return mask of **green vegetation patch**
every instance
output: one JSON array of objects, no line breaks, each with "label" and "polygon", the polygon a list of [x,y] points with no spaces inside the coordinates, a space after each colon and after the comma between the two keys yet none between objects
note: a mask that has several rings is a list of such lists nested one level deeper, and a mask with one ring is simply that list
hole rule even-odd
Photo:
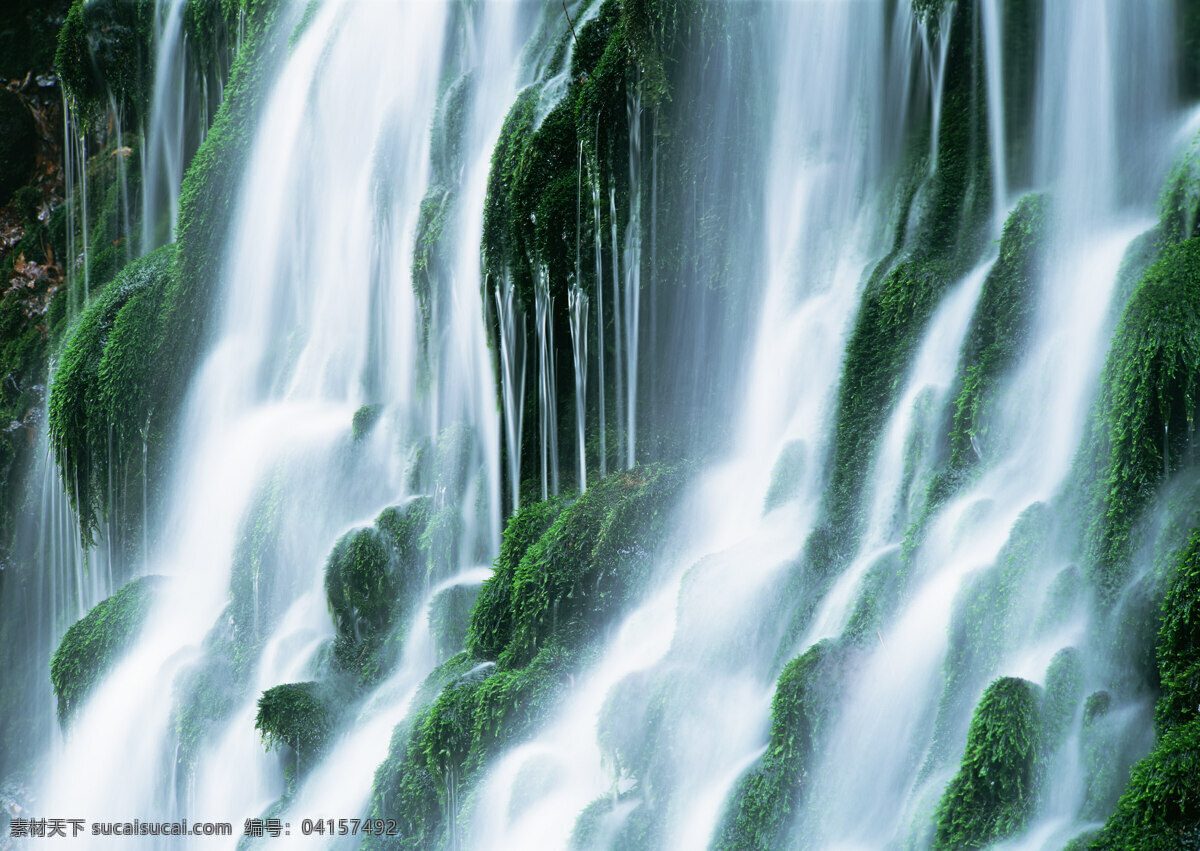
[{"label": "green vegetation patch", "polygon": [[712,847],[724,851],[768,850],[785,846],[793,815],[807,791],[812,758],[817,745],[828,724],[839,693],[845,662],[845,652],[828,639],[814,645],[787,665],[781,674],[773,701],[771,731],[766,753],[738,784]]},{"label": "green vegetation patch", "polygon": [[960,770],[947,787],[938,806],[934,849],[958,849],[981,848],[1013,835],[1025,825],[1034,801],[1034,793],[1039,703],[1037,686],[1019,678],[1007,677],[994,681],[984,693],[973,717]]},{"label": "green vegetation patch", "polygon": [[98,604],[67,630],[52,658],[50,669],[51,680],[58,702],[58,715],[60,723],[65,726],[98,683],[137,638],[161,581],[161,577],[147,576],[131,581],[110,597]]}]

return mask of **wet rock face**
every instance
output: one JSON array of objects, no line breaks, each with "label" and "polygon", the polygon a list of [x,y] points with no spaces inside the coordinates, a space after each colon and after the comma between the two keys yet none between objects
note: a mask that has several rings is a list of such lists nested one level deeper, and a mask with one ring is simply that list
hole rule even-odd
[{"label": "wet rock face", "polygon": [[18,96],[7,90],[0,89],[0,205],[6,204],[16,189],[27,183],[35,163],[38,138],[33,118]]}]

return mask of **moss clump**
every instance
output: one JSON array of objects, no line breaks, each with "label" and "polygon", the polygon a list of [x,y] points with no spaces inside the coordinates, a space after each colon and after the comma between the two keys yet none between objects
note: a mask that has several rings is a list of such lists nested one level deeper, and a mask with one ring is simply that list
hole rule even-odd
[{"label": "moss clump", "polygon": [[50,669],[51,680],[58,702],[58,716],[61,724],[66,725],[96,685],[131,645],[139,633],[161,578],[148,576],[129,582],[113,595],[97,605],[67,630],[52,658]]},{"label": "moss clump", "polygon": [[470,617],[480,589],[476,586],[460,584],[444,589],[431,600],[429,615],[429,626],[433,638],[436,655],[439,662],[451,657],[464,648]]},{"label": "moss clump", "polygon": [[577,628],[590,632],[599,627],[603,613],[618,607],[642,584],[651,553],[666,522],[666,511],[684,480],[684,469],[662,465],[649,465],[606,477],[589,488],[569,509],[563,512],[521,559],[513,577],[510,606],[514,628],[512,638],[500,659],[514,665],[533,658],[539,646],[558,629]]},{"label": "moss clump", "polygon": [[364,405],[355,411],[352,420],[352,437],[355,442],[361,441],[371,432],[378,421],[383,407],[379,405]]},{"label": "moss clump", "polygon": [[974,714],[960,771],[947,787],[938,806],[934,849],[981,848],[1014,834],[1026,824],[1034,798],[1038,710],[1039,697],[1037,687],[1025,680],[1009,677],[996,680],[986,690]]},{"label": "moss clump", "polygon": [[511,606],[512,585],[518,566],[530,547],[534,545],[554,522],[568,504],[566,497],[553,497],[544,501],[527,503],[506,524],[502,539],[500,553],[495,562],[493,575],[483,583],[468,629],[466,645],[471,654],[482,659],[495,660],[512,639],[514,621]]},{"label": "moss clump", "polygon": [[955,474],[975,464],[980,450],[987,452],[993,448],[987,434],[988,410],[998,380],[1014,363],[1025,347],[1036,301],[1036,285],[1041,272],[1049,229],[1048,200],[1044,194],[1024,196],[1005,224],[997,261],[986,278],[976,310],[963,345],[956,384],[953,426],[949,436],[950,468]]},{"label": "moss clump", "polygon": [[1045,503],[1035,503],[1023,512],[1016,522],[994,565],[977,576],[958,593],[951,619],[948,650],[943,666],[944,686],[938,709],[931,760],[937,762],[948,757],[951,743],[962,740],[958,719],[964,717],[975,697],[986,684],[986,678],[996,669],[1015,636],[1022,632],[1022,611],[1017,607],[1030,572],[1036,569],[1044,554],[1053,529],[1053,514]]},{"label": "moss clump", "polygon": [[635,587],[650,551],[663,534],[670,504],[683,482],[683,470],[654,466],[609,475],[570,505],[563,499],[528,505],[509,521],[495,575],[485,583],[472,613],[467,642],[469,650],[443,663],[428,679],[416,703],[422,708],[411,723],[396,730],[387,759],[376,775],[371,817],[398,819],[402,847],[436,847],[448,828],[446,818],[457,818],[457,802],[499,750],[525,738],[562,698],[574,674],[593,653],[604,622]]},{"label": "moss clump", "polygon": [[420,542],[429,520],[428,499],[416,499],[404,506],[385,509],[377,519],[375,525],[347,532],[335,545],[326,564],[325,589],[336,633],[332,658],[338,670],[355,673],[364,682],[374,682],[391,667],[403,636],[397,632],[414,603],[416,595],[427,579],[427,549]]},{"label": "moss clump", "polygon": [[1194,719],[1172,729],[1163,736],[1150,755],[1134,766],[1127,789],[1100,835],[1088,846],[1095,851],[1137,848],[1149,851],[1169,851],[1200,847],[1200,767],[1200,719]]},{"label": "moss clump", "polygon": [[1185,462],[1194,430],[1200,370],[1200,237],[1166,248],[1142,280],[1123,315],[1104,370],[1097,416],[1099,433],[1093,455],[1107,459],[1107,470],[1095,486],[1090,534],[1090,568],[1094,582],[1105,599],[1111,600],[1126,578],[1134,522],[1160,480]]},{"label": "moss clump", "polygon": [[828,722],[839,691],[845,656],[839,647],[827,639],[814,645],[786,666],[780,676],[772,707],[771,733],[766,752],[759,762],[739,783],[712,847],[716,849],[760,849],[764,851],[784,846],[792,815],[807,791],[808,770],[816,745]]},{"label": "moss clump", "polygon": [[276,686],[264,692],[258,702],[255,726],[261,733],[267,751],[285,746],[295,752],[302,764],[309,764],[323,752],[328,743],[336,721],[335,712],[328,697],[321,693],[321,686],[315,682],[304,682]]},{"label": "moss clump", "polygon": [[1187,547],[1179,557],[1162,606],[1163,619],[1158,634],[1157,659],[1163,694],[1156,708],[1156,724],[1161,731],[1179,724],[1188,723],[1200,716],[1200,533],[1193,533]]},{"label": "moss clump", "polygon": [[65,488],[76,511],[85,542],[91,541],[101,522],[116,506],[110,504],[110,484],[116,481],[127,495],[131,485],[143,490],[149,484],[143,480],[143,453],[153,434],[161,434],[154,386],[148,379],[153,373],[158,313],[168,283],[175,246],[165,246],[128,266],[85,311],[65,342],[51,391],[49,407],[49,433]]},{"label": "moss clump", "polygon": [[108,108],[110,93],[132,126],[146,113],[153,83],[154,37],[154,4],[123,0],[74,0],[60,33],[56,61],[59,78],[86,127],[98,123]]},{"label": "moss clump", "polygon": [[[1200,605],[1197,601],[1200,590],[1200,532],[1193,532],[1186,548],[1178,555],[1162,607],[1163,617],[1158,633],[1157,662],[1163,692],[1156,706],[1155,724],[1159,739],[1150,754],[1134,766],[1127,788],[1098,838],[1089,846],[1094,849],[1144,848],[1153,850],[1200,847],[1200,787],[1195,780],[1200,774]],[[1084,730],[1102,720],[1111,701],[1094,696],[1088,700],[1087,716]]]},{"label": "moss clump", "polygon": [[1067,647],[1056,653],[1047,669],[1045,680],[1045,696],[1042,705],[1040,743],[1041,752],[1048,755],[1063,744],[1083,696],[1083,665],[1080,652],[1075,647]]}]

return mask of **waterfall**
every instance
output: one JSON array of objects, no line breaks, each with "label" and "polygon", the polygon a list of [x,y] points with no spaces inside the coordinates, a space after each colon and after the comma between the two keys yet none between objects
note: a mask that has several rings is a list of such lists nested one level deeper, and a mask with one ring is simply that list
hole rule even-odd
[{"label": "waterfall", "polygon": [[586,488],[586,465],[585,422],[587,368],[588,362],[587,339],[588,298],[578,284],[573,284],[569,292],[572,346],[574,357],[574,372],[576,395],[577,448],[579,461],[579,490]]},{"label": "waterfall", "polygon": [[511,503],[514,511],[520,506],[520,482],[521,438],[523,431],[526,368],[525,331],[525,318],[515,306],[515,288],[507,277],[502,281],[497,281],[494,292],[500,333],[501,387],[505,429],[505,442]]},{"label": "waterfall", "polygon": [[[62,641],[51,675],[59,704],[41,687],[14,699],[42,761],[0,780],[7,816],[230,821],[234,835],[205,841],[234,849],[247,819],[281,819],[292,842],[324,847],[646,849],[1164,847],[1196,836],[1188,763],[1196,751],[1194,599],[1200,555],[1196,460],[1199,171],[1194,73],[1178,53],[1200,30],[1185,6],[1127,0],[714,3],[290,0],[226,9],[210,45],[192,45],[194,3],[152,0],[137,26],[96,17],[94,46],[138,58],[138,73],[105,81],[103,121],[71,99],[108,69],[101,52],[75,77],[64,47],[63,202],[70,308],[48,323],[48,424],[29,451],[29,503],[0,565],[0,638],[22,636],[21,683],[46,680],[46,646]],[[393,825],[395,836],[310,834],[317,818]],[[71,20],[116,13],[99,4],[74,7]]]},{"label": "waterfall", "polygon": [[631,467],[636,463],[636,424],[637,412],[639,311],[641,300],[642,239],[641,202],[642,189],[641,172],[642,153],[641,146],[642,100],[640,84],[635,83],[627,94],[627,112],[629,124],[629,216],[626,228],[623,256],[625,279],[624,308],[627,424],[626,429],[626,464]]},{"label": "waterfall", "polygon": [[[597,328],[596,338],[597,342],[599,469],[601,477],[607,474],[607,430],[605,392],[605,331],[603,289],[603,248],[601,218],[601,194],[599,168],[597,164],[589,163],[589,182],[592,193],[595,267],[595,289]],[[599,147],[597,130],[597,148]]]},{"label": "waterfall", "polygon": [[[187,104],[185,91],[186,55],[184,48],[183,18],[186,4],[183,0],[156,0],[154,11],[154,30],[156,45],[152,102],[145,148],[143,152],[144,174],[142,185],[142,226],[141,243],[145,251],[170,238],[176,230],[180,187],[184,168],[185,114]],[[165,217],[167,239],[161,239],[161,222]]]},{"label": "waterfall", "polygon": [[539,425],[541,456],[541,493],[543,501],[551,494],[557,494],[559,485],[557,438],[558,426],[557,409],[556,364],[552,316],[553,312],[553,300],[549,292],[548,272],[544,266],[539,266],[535,271],[535,319],[538,349],[539,401]]}]

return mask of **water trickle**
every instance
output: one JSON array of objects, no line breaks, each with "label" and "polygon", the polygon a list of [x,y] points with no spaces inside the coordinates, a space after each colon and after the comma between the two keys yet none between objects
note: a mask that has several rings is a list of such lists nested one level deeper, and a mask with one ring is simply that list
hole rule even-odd
[{"label": "water trickle", "polygon": [[557,391],[553,315],[553,300],[549,291],[548,271],[544,265],[539,265],[535,271],[535,322],[538,346],[539,404],[539,428],[541,455],[541,494],[543,499],[558,492],[558,444]]}]

